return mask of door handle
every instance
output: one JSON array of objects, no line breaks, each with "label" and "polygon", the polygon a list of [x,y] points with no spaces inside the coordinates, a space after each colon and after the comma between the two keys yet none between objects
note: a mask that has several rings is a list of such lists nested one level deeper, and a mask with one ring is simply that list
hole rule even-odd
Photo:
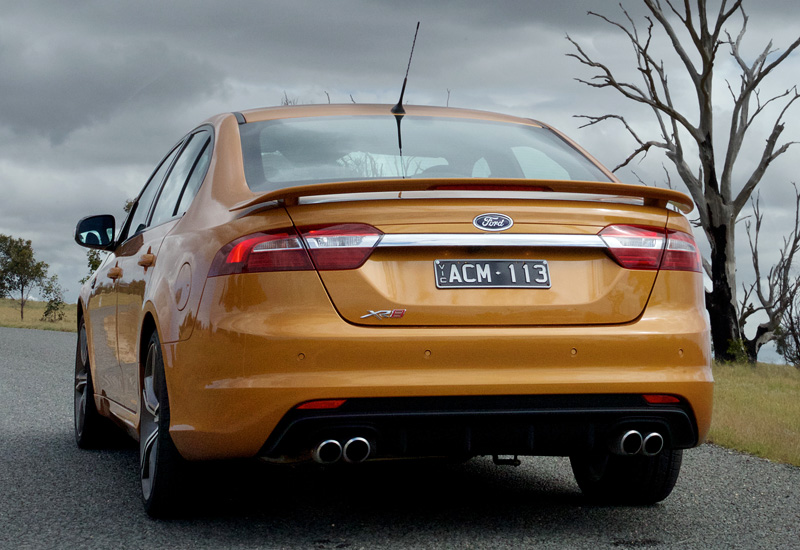
[{"label": "door handle", "polygon": [[115,280],[122,277],[122,273],[123,273],[122,269],[117,266],[114,267],[109,269],[107,275],[110,279]]},{"label": "door handle", "polygon": [[156,259],[155,254],[147,253],[142,255],[138,261],[138,265],[144,267],[145,269],[154,265]]}]

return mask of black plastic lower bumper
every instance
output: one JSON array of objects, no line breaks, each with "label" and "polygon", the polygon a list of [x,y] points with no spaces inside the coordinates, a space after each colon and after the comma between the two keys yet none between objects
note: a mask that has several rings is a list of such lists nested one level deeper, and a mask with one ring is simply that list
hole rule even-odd
[{"label": "black plastic lower bumper", "polygon": [[668,405],[650,405],[639,395],[602,395],[489,396],[388,398],[349,399],[340,408],[328,410],[292,410],[283,418],[261,450],[259,456],[274,458],[307,456],[311,449],[327,438],[343,442],[353,437],[363,437],[370,441],[373,450],[371,458],[496,455],[548,455],[565,456],[608,446],[610,439],[626,430],[635,429],[643,433],[657,431],[663,436],[665,448],[689,448],[698,445],[696,425],[691,409],[686,402]]}]

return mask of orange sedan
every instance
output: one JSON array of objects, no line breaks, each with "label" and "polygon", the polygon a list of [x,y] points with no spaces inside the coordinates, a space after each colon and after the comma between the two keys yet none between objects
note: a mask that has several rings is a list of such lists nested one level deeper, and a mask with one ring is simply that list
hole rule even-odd
[{"label": "orange sedan", "polygon": [[519,455],[569,455],[577,482],[588,498],[605,502],[650,503],[665,499],[677,480],[683,450],[701,444],[709,428],[712,399],[708,322],[704,310],[700,256],[685,216],[693,208],[689,197],[676,191],[624,184],[568,138],[541,122],[485,112],[413,106],[394,114],[387,105],[326,105],[271,108],[216,115],[183,137],[159,163],[118,232],[113,216],[92,216],[78,222],[76,242],[110,253],[80,293],[75,380],[75,432],[79,447],[101,446],[111,420],[140,442],[142,499],[150,515],[172,512],[186,477],[185,461],[254,457],[273,462],[355,463],[390,458],[493,456],[497,464],[515,464]]}]

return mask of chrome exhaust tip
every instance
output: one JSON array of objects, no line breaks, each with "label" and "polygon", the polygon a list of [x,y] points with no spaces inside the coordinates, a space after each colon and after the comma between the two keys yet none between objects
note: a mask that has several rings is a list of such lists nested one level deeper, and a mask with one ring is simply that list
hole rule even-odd
[{"label": "chrome exhaust tip", "polygon": [[343,452],[341,444],[337,441],[332,439],[321,441],[321,443],[312,451],[312,457],[315,462],[322,464],[329,464],[337,462],[342,456]]},{"label": "chrome exhaust tip", "polygon": [[638,453],[642,450],[643,442],[644,441],[641,433],[635,430],[629,430],[611,442],[611,452],[618,455],[634,455]]},{"label": "chrome exhaust tip", "polygon": [[649,434],[644,438],[642,446],[642,454],[646,456],[654,456],[661,452],[664,446],[664,440],[660,433],[654,432]]},{"label": "chrome exhaust tip", "polygon": [[349,463],[360,463],[365,461],[370,456],[371,450],[370,443],[365,438],[359,437],[355,437],[346,442],[344,446],[343,453],[344,460]]}]

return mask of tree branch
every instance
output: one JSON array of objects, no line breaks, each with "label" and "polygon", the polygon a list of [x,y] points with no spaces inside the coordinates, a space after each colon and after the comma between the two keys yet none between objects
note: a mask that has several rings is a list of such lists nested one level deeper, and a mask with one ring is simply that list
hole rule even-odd
[{"label": "tree branch", "polygon": [[776,120],[769,137],[768,138],[761,159],[746,183],[737,195],[733,203],[733,215],[738,216],[744,206],[761,180],[769,165],[777,158],[786,152],[795,142],[787,142],[776,150],[775,147],[784,129],[782,120],[786,112],[800,96],[795,86],[791,98],[781,111]]}]

